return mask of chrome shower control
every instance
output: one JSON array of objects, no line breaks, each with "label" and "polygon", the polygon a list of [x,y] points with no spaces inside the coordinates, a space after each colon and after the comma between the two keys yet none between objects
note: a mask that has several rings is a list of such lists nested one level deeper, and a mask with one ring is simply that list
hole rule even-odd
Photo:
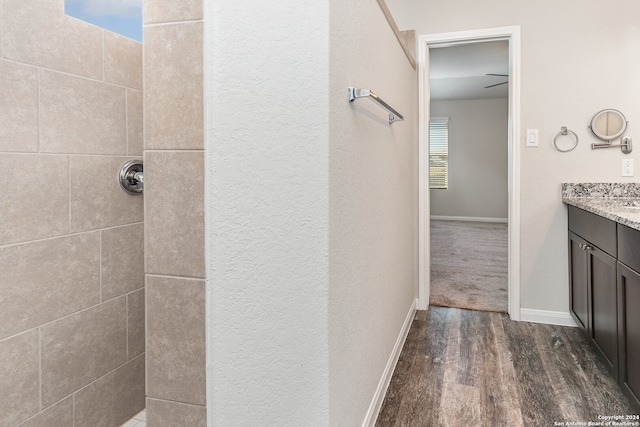
[{"label": "chrome shower control", "polygon": [[132,160],[125,163],[121,168],[118,176],[120,184],[124,191],[131,194],[141,194],[143,191],[144,176],[143,169],[143,160]]}]

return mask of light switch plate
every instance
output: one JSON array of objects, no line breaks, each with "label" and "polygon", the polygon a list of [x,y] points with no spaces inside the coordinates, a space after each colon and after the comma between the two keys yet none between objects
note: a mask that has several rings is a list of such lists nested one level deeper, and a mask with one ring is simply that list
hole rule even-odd
[{"label": "light switch plate", "polygon": [[633,159],[622,159],[622,165],[621,176],[626,177],[630,177],[634,176],[634,164]]},{"label": "light switch plate", "polygon": [[538,147],[539,144],[538,139],[538,129],[527,129],[526,132],[526,146],[529,147]]}]

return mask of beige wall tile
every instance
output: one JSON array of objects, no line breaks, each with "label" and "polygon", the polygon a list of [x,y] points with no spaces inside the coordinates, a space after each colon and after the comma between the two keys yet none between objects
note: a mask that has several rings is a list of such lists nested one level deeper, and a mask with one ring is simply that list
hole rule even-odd
[{"label": "beige wall tile", "polygon": [[104,376],[75,394],[75,426],[100,427],[110,427],[119,426],[145,408],[145,376],[144,355],[129,362]]},{"label": "beige wall tile", "polygon": [[147,318],[147,396],[196,404],[205,404],[205,370],[206,366],[205,347],[205,295],[204,280],[197,280],[147,276],[146,294],[147,298],[146,314]]},{"label": "beige wall tile", "polygon": [[145,0],[143,3],[143,20],[144,24],[157,23],[162,23],[202,19],[203,15],[203,9],[202,0],[184,0],[180,2],[162,0]]},{"label": "beige wall tile", "polygon": [[68,157],[64,156],[9,154],[0,154],[0,182],[4,183],[0,188],[0,225],[0,245],[56,236],[68,233],[69,229],[68,210]]},{"label": "beige wall tile", "polygon": [[31,152],[38,152],[38,82],[37,69],[33,67],[2,60],[0,60],[0,100],[0,143],[0,151]]},{"label": "beige wall tile", "polygon": [[145,231],[147,273],[194,277],[205,277],[204,247],[204,152],[154,152],[146,151],[145,156],[145,196],[146,200]]},{"label": "beige wall tile", "polygon": [[99,252],[99,232],[94,232],[4,247],[0,247],[0,265],[2,298],[0,298],[0,311],[2,319],[0,323],[0,339],[40,325],[98,303],[100,299]]},{"label": "beige wall tile", "polygon": [[123,296],[61,319],[41,327],[41,362],[42,404],[48,406],[126,362],[126,298]]},{"label": "beige wall tile", "polygon": [[143,98],[142,91],[127,89],[127,154],[133,156],[143,156]]},{"label": "beige wall tile", "polygon": [[21,424],[17,427],[68,427],[73,425],[73,399],[71,396],[52,406]]},{"label": "beige wall tile", "polygon": [[144,32],[145,43],[144,72],[145,85],[144,96],[144,127],[145,149],[203,149],[203,26],[201,22],[177,24],[145,27]]},{"label": "beige wall tile", "polygon": [[104,81],[142,90],[142,43],[108,31],[104,31]]},{"label": "beige wall tile", "polygon": [[117,178],[121,167],[130,157],[90,156],[71,156],[70,161],[70,227],[73,232],[138,223],[143,221],[143,196],[127,194],[121,187]]},{"label": "beige wall tile", "polygon": [[40,152],[91,154],[117,154],[124,155],[126,151],[126,88],[45,70],[40,70]]},{"label": "beige wall tile", "polygon": [[[104,301],[144,287],[144,228],[142,223],[133,225],[102,230],[101,247],[102,260],[101,264],[102,272],[102,297]],[[121,208],[128,209],[127,205]]]},{"label": "beige wall tile", "polygon": [[127,295],[127,302],[128,306],[127,313],[127,329],[128,337],[127,342],[128,358],[131,359],[145,352],[145,289],[141,289]]},{"label": "beige wall tile", "polygon": [[0,342],[0,426],[13,426],[25,420],[39,411],[38,342],[38,331],[34,329]]},{"label": "beige wall tile", "polygon": [[178,426],[203,427],[207,427],[206,416],[206,407],[202,406],[147,398],[146,402],[147,424],[148,427],[173,427]]},{"label": "beige wall tile", "polygon": [[96,79],[102,79],[102,29],[84,22],[64,15],[64,0],[2,0],[2,20],[0,27],[3,44],[3,57],[8,59]]}]

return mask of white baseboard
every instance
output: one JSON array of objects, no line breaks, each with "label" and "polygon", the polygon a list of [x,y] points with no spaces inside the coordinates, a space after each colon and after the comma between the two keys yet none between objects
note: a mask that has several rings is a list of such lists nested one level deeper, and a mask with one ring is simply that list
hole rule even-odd
[{"label": "white baseboard", "polygon": [[548,324],[564,326],[577,327],[576,323],[568,312],[561,312],[520,308],[520,320],[523,321]]},{"label": "white baseboard", "polygon": [[417,300],[414,300],[405,319],[404,323],[395,344],[377,388],[361,427],[373,427],[375,424],[390,382],[398,360],[413,320],[416,312]]},{"label": "white baseboard", "polygon": [[459,221],[481,222],[504,223],[508,223],[508,218],[499,218],[477,217],[473,217],[451,216],[443,216],[431,215],[430,218],[432,220],[436,220]]}]

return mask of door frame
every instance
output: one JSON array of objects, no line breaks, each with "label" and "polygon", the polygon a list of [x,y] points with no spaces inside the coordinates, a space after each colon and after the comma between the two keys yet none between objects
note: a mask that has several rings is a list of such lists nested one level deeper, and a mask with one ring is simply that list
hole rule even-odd
[{"label": "door frame", "polygon": [[427,310],[429,303],[430,281],[430,206],[428,181],[429,171],[429,150],[428,131],[430,111],[429,60],[429,48],[489,41],[504,40],[509,41],[509,83],[508,156],[508,311],[512,320],[520,320],[520,194],[520,125],[521,35],[520,26],[503,27],[444,33],[419,35],[418,42],[419,114],[419,154],[418,237],[418,309]]}]

